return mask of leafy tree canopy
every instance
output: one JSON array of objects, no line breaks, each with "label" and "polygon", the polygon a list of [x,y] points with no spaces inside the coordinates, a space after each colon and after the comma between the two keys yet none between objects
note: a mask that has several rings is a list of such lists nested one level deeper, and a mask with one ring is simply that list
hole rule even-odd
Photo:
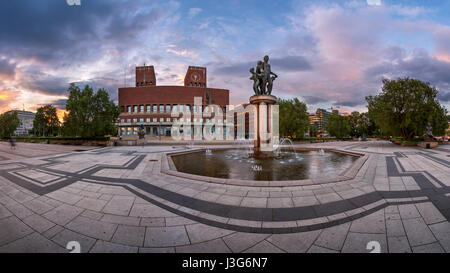
[{"label": "leafy tree canopy", "polygon": [[13,111],[1,114],[0,115],[0,138],[8,138],[12,135],[13,135],[15,130],[20,126],[21,122],[16,111]]},{"label": "leafy tree canopy", "polygon": [[365,97],[368,104],[369,116],[376,124],[380,129],[381,133],[385,135],[400,136],[404,139],[412,139],[416,136],[423,136],[425,132],[425,128],[428,122],[432,125],[434,134],[439,135],[443,134],[448,125],[446,114],[448,113],[445,108],[441,106],[436,97],[438,91],[428,83],[419,80],[407,78],[400,78],[396,80],[383,79],[383,84],[382,91],[379,95]]},{"label": "leafy tree canopy", "polygon": [[326,130],[328,131],[331,136],[334,136],[338,138],[341,138],[349,136],[351,131],[350,121],[348,117],[345,117],[334,113],[328,116],[328,121],[326,126]]},{"label": "leafy tree canopy", "polygon": [[57,110],[54,106],[50,105],[45,105],[45,106],[38,108],[33,123],[33,134],[40,136],[45,136],[54,135],[58,133],[61,125],[57,115]]},{"label": "leafy tree canopy", "polygon": [[116,133],[115,123],[120,113],[119,107],[110,99],[108,94],[105,89],[99,89],[96,94],[91,87],[87,84],[82,91],[79,87],[72,83],[69,88],[69,97],[66,104],[66,110],[70,113],[65,115],[64,120],[63,134],[69,136],[74,136],[89,137],[111,135]]},{"label": "leafy tree canopy", "polygon": [[308,116],[306,112],[306,105],[302,102],[295,98],[294,99],[288,100],[279,99],[277,103],[279,106],[279,126],[280,136],[285,137],[303,137],[305,133],[309,126],[309,120]]}]

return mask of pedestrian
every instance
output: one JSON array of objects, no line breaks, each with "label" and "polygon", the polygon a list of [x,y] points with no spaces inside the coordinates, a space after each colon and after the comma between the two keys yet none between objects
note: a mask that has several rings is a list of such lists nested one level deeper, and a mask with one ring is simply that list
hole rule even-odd
[{"label": "pedestrian", "polygon": [[14,137],[10,137],[10,140],[11,150],[15,150],[16,149],[15,145],[16,147],[16,141]]}]

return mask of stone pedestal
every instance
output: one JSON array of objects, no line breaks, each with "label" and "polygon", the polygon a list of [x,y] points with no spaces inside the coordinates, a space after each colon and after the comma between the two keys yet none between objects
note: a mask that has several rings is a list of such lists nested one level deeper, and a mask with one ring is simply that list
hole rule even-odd
[{"label": "stone pedestal", "polygon": [[420,147],[429,149],[434,148],[438,146],[438,142],[436,141],[425,141],[418,143],[418,147],[419,145]]},{"label": "stone pedestal", "polygon": [[275,96],[267,95],[257,95],[250,97],[250,103],[255,106],[255,119],[253,131],[254,131],[254,151],[251,156],[258,158],[275,157],[273,141],[272,135],[273,131],[272,108],[275,103],[276,103],[277,99]]}]

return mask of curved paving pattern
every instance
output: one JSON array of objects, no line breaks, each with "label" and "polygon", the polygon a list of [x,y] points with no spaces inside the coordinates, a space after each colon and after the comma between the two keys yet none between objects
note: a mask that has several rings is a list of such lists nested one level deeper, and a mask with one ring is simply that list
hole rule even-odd
[{"label": "curved paving pattern", "polygon": [[180,146],[113,147],[77,153],[0,161],[0,227],[0,252],[22,251],[38,252],[45,251],[66,251],[65,244],[69,241],[80,241],[83,252],[135,252],[139,251],[166,252],[231,252],[366,252],[366,243],[372,240],[379,241],[384,252],[439,252],[450,251],[450,194],[449,163],[446,150],[427,150],[396,146],[386,142],[338,142],[332,143],[300,145],[299,147],[320,147],[352,151],[367,154],[367,160],[347,180],[301,186],[280,187],[224,185],[171,176],[161,172],[161,167],[168,163],[164,154],[188,148]]}]

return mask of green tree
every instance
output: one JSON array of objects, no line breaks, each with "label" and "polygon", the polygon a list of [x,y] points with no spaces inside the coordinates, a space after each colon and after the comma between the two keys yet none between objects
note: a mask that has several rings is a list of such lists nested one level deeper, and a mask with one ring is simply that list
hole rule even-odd
[{"label": "green tree", "polygon": [[318,135],[319,131],[316,125],[310,125],[309,128],[309,133],[310,137],[316,137]]},{"label": "green tree", "polygon": [[46,136],[58,134],[61,125],[57,115],[57,110],[54,106],[50,105],[46,105],[37,109],[37,110],[33,124],[33,134],[40,136]]},{"label": "green tree", "polygon": [[109,99],[109,94],[103,89],[99,89],[96,94],[91,87],[87,84],[82,91],[79,87],[72,83],[69,88],[69,97],[66,104],[66,110],[69,112],[64,117],[63,135],[87,137],[103,136],[116,133],[115,123],[120,113],[120,109],[113,101]]},{"label": "green tree", "polygon": [[0,115],[0,138],[8,138],[12,135],[13,135],[15,130],[20,126],[21,122],[16,111],[10,111],[12,112],[8,112],[1,114]]},{"label": "green tree", "polygon": [[336,136],[334,137],[341,138],[346,137],[350,135],[351,128],[349,118],[347,117],[342,116],[338,114],[332,114],[328,116],[328,121],[326,126],[326,130],[328,131],[331,136]]},{"label": "green tree", "polygon": [[419,80],[407,78],[400,78],[396,80],[383,79],[383,84],[382,91],[379,95],[366,97],[366,101],[368,102],[369,118],[374,121],[384,135],[400,136],[405,140],[424,135],[426,126],[428,122],[432,125],[434,134],[438,135],[443,134],[448,125],[446,116],[447,112],[439,103],[436,97],[438,91],[428,83]]},{"label": "green tree", "polygon": [[280,136],[285,137],[303,137],[309,125],[309,120],[308,116],[306,112],[306,105],[302,102],[295,98],[294,99],[288,100],[279,99],[277,103],[279,106],[279,128]]},{"label": "green tree", "polygon": [[350,135],[353,136],[359,136],[357,137],[370,135],[374,133],[373,130],[374,130],[373,126],[373,122],[370,121],[368,113],[360,113],[356,111],[355,111],[351,113],[351,115],[347,118],[349,118],[350,128]]}]

